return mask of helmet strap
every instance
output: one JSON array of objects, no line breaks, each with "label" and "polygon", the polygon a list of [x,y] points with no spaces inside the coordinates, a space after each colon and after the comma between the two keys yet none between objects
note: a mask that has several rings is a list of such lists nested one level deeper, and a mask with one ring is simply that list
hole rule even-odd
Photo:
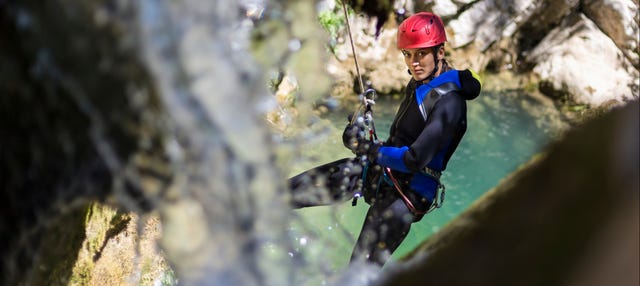
[{"label": "helmet strap", "polygon": [[442,46],[443,45],[438,45],[432,48],[433,50],[434,64],[435,66],[432,72],[431,73],[424,81],[430,81],[434,78],[437,73],[439,69],[438,65],[439,65],[440,60],[438,58],[438,54],[439,50]]}]

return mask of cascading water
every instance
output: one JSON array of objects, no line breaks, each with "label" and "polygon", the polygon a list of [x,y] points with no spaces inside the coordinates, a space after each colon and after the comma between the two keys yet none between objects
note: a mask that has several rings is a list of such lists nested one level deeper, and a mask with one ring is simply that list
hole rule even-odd
[{"label": "cascading water", "polygon": [[[289,214],[280,170],[276,167],[275,146],[261,116],[273,104],[266,88],[266,72],[284,65],[295,72],[301,87],[299,106],[302,114],[312,114],[307,109],[327,88],[328,81],[317,73],[322,62],[316,51],[324,51],[323,42],[308,32],[319,28],[314,16],[314,4],[311,0],[292,3],[273,1],[265,15],[259,15],[267,4],[260,1],[166,1],[144,0],[139,2],[142,54],[152,71],[171,119],[169,125],[173,131],[169,156],[176,177],[166,200],[159,202],[163,231],[162,245],[181,282],[189,285],[297,285],[294,262],[288,255],[291,248],[286,232]],[[264,35],[257,45],[264,45],[253,55],[249,53],[250,33],[255,20],[262,21]],[[310,116],[304,115],[301,120],[309,120]],[[306,33],[308,38],[298,38]]]},{"label": "cascading water", "polygon": [[[284,257],[264,255],[264,248],[266,244],[284,245],[283,228],[286,221],[285,212],[281,212],[284,201],[279,196],[279,175],[273,167],[272,148],[269,136],[257,116],[257,103],[267,95],[261,71],[246,50],[246,32],[242,28],[241,6],[235,1],[186,1],[172,2],[147,0],[140,2],[141,23],[144,46],[143,54],[151,66],[170,114],[175,132],[175,148],[170,155],[178,178],[171,191],[176,199],[165,203],[160,207],[164,230],[162,245],[181,279],[187,284],[222,285],[287,285],[290,268],[285,265],[289,263]],[[282,266],[273,269],[270,265]]]}]

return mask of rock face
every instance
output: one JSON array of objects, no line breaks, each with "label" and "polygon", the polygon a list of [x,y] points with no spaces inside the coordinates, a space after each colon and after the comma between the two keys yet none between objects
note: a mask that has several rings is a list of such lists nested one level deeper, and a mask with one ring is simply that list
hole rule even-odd
[{"label": "rock face", "polygon": [[[431,10],[443,17],[448,31],[448,58],[456,68],[472,68],[478,71],[531,73],[539,79],[540,91],[552,97],[566,99],[573,104],[585,104],[595,107],[613,104],[620,104],[638,97],[640,92],[640,52],[638,48],[639,34],[638,3],[631,0],[545,1],[522,0],[514,1],[483,0],[479,1],[408,1],[403,8],[410,13],[417,11]],[[389,55],[389,49],[394,50],[397,21],[392,20],[385,26],[376,44],[371,44],[374,26],[369,22],[355,21],[355,34],[361,34],[358,46],[365,68],[365,77],[371,81],[372,86],[384,93],[401,91],[408,78],[401,57]],[[373,55],[377,45],[388,48]],[[352,69],[352,61],[346,61],[346,67]],[[344,58],[344,53],[338,56],[339,61]],[[346,47],[337,50],[346,51]]]},{"label": "rock face", "polygon": [[427,277],[435,285],[639,285],[639,228],[640,224],[639,191],[639,106],[638,101],[633,101],[570,132],[546,152],[503,181],[497,188],[484,195],[459,216],[421,245],[405,264],[390,268],[389,274],[380,285],[416,285]]},{"label": "rock face", "polygon": [[[51,268],[58,259],[72,265],[83,238],[83,210],[90,201],[110,202],[132,211],[145,212],[151,208],[150,198],[158,196],[165,181],[172,176],[167,172],[162,133],[166,131],[159,119],[165,115],[148,73],[139,61],[135,43],[126,32],[132,10],[131,5],[93,1],[64,5],[57,1],[39,2],[23,1],[19,4],[0,4],[0,87],[0,200],[3,204],[0,222],[0,284],[18,285],[27,281],[42,281],[35,277],[24,279],[27,274],[40,274],[48,280],[57,271],[70,271]],[[62,257],[44,253],[54,253],[59,246]],[[57,272],[58,278],[69,277],[63,272]],[[59,227],[69,227],[62,232]]]},{"label": "rock face", "polygon": [[638,73],[611,39],[599,31],[597,26],[583,14],[576,14],[564,20],[561,26],[553,29],[527,56],[527,61],[535,63],[533,72],[540,76],[542,80],[540,87],[541,91],[549,95],[559,94],[569,94],[574,101],[595,106],[600,106],[612,101],[628,101],[637,96],[637,87]]},{"label": "rock face", "polygon": [[630,0],[584,0],[582,6],[583,13],[596,24],[601,31],[614,41],[615,44],[636,69],[640,69],[640,49],[638,41],[639,33],[638,2]]},{"label": "rock face", "polygon": [[[397,51],[395,27],[389,24],[383,28],[376,39],[375,32],[375,21],[362,17],[352,18],[352,33],[360,69],[366,85],[383,94],[388,94],[397,92],[404,87],[409,76],[401,54]],[[348,35],[343,35],[341,44],[337,45],[335,49],[335,58],[329,62],[329,70],[337,81],[336,86],[345,88],[335,90],[337,95],[344,94],[350,94],[355,88],[359,89],[356,81],[357,73]]]}]

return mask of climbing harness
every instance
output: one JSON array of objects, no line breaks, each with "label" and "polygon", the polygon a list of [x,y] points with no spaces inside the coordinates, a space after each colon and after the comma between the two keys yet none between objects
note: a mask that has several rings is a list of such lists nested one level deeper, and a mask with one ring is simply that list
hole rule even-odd
[{"label": "climbing harness", "polygon": [[399,183],[395,178],[392,173],[390,167],[384,167],[384,178],[389,180],[389,182],[399,194],[405,204],[414,215],[421,215],[429,213],[434,210],[441,207],[443,205],[445,196],[445,186],[440,181],[440,172],[435,171],[425,167],[423,173],[435,180],[437,184],[436,193],[434,200],[426,211],[421,211],[416,208],[411,201],[404,192],[401,187]]}]

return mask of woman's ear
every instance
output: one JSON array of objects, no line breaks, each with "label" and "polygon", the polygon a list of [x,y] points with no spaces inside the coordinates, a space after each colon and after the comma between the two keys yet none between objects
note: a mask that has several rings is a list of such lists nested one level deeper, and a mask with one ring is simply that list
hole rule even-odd
[{"label": "woman's ear", "polygon": [[444,45],[441,45],[439,49],[438,48],[438,52],[437,56],[438,60],[440,60],[444,59],[445,55],[445,50]]}]

